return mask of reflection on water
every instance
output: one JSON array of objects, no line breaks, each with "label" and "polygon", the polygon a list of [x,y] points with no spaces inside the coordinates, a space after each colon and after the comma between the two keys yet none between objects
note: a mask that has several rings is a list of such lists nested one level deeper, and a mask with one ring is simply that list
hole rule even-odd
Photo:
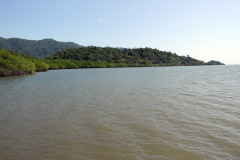
[{"label": "reflection on water", "polygon": [[240,121],[239,117],[240,109],[240,66],[203,66],[199,67],[170,67],[148,68],[127,68],[93,69],[59,70],[38,73],[32,76],[0,78],[0,159],[101,159],[105,160],[124,159],[137,159],[141,160],[150,159],[213,159],[224,160],[228,159],[235,160],[240,159]]}]

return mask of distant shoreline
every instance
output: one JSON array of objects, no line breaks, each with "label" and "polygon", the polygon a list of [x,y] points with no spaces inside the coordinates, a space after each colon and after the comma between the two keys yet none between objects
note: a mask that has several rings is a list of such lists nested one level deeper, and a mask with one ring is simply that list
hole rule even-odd
[{"label": "distant shoreline", "polygon": [[68,69],[91,68],[107,68],[142,67],[155,67],[178,66],[193,66],[216,65],[225,65],[218,61],[213,60],[208,62],[204,62],[193,58],[189,56],[179,56],[175,53],[167,52],[149,48],[129,49],[120,50],[116,48],[104,48],[91,46],[89,47],[85,47],[74,49],[69,49],[62,51],[57,52],[57,53],[47,57],[44,59],[39,59],[34,56],[25,54],[10,50],[0,50],[0,77],[13,76],[19,76],[23,75],[32,74],[35,72],[51,70],[60,69]]},{"label": "distant shoreline", "polygon": [[[65,70],[69,70],[84,69],[108,69],[117,68],[121,69],[128,68],[154,68],[165,67],[163,68],[168,67],[199,67],[214,66],[220,66],[218,65],[193,65],[191,66],[153,66],[137,67],[112,67],[98,68],[100,67],[96,68],[73,68],[65,69],[67,68],[63,69],[51,69],[44,71],[37,71],[33,73],[29,74],[16,75],[0,76],[0,78],[19,77],[29,76],[34,75],[41,72],[56,71]],[[234,65],[225,65],[228,66],[236,66]],[[237,65],[239,65],[238,63]]]}]

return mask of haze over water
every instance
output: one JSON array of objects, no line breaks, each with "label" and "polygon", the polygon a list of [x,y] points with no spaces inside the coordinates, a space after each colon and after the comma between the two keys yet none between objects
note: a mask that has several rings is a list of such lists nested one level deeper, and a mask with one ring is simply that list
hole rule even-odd
[{"label": "haze over water", "polygon": [[135,160],[163,159],[170,160],[192,160],[213,159],[220,160],[240,160],[240,154],[240,66],[211,66],[177,67],[135,68],[80,69],[70,70],[54,70],[39,73],[31,76],[0,78],[0,159],[18,159],[22,160],[29,159],[68,159],[75,160],[81,159],[90,160],[94,159],[111,160],[120,159]]}]

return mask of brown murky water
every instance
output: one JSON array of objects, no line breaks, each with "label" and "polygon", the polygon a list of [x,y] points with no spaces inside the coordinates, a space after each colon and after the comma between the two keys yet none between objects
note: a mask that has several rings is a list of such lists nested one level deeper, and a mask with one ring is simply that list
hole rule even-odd
[{"label": "brown murky water", "polygon": [[240,160],[240,66],[203,66],[201,67],[171,67],[149,68],[127,68],[93,69],[59,70],[44,72],[31,76],[4,78],[0,78],[0,158],[5,160],[12,159],[24,160],[29,159],[50,159],[63,160],[68,159],[75,160],[92,160],[96,159],[107,160],[147,160],[151,159],[192,160],[204,159],[219,160]]}]

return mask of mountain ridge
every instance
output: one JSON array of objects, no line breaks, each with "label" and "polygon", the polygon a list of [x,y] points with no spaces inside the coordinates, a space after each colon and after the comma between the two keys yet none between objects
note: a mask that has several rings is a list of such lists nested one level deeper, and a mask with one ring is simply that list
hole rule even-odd
[{"label": "mountain ridge", "polygon": [[38,58],[44,58],[47,56],[53,55],[55,53],[59,51],[71,48],[77,48],[82,47],[82,46],[73,42],[65,42],[57,41],[51,38],[47,38],[40,40],[30,40],[19,38],[6,38],[0,37],[0,49],[7,50],[12,50],[23,53],[27,54],[32,55]]}]

